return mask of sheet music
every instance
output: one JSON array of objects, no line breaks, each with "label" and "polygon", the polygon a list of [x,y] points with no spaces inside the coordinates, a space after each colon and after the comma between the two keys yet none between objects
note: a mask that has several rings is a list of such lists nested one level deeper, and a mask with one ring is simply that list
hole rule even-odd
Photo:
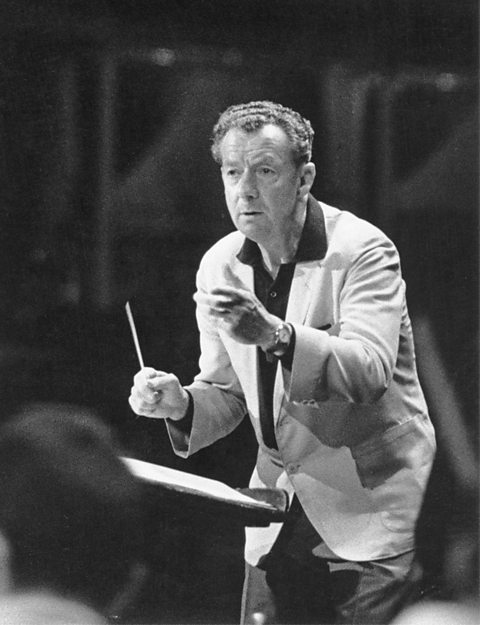
[{"label": "sheet music", "polygon": [[157,483],[197,492],[198,494],[235,503],[244,504],[256,507],[271,510],[276,508],[265,502],[259,501],[241,493],[219,481],[155,464],[127,457],[122,457],[122,459],[133,474],[137,477],[153,483]]}]

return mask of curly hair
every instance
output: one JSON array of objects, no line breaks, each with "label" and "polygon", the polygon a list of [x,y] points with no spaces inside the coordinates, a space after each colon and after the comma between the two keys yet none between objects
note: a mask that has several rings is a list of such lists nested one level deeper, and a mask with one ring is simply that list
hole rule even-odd
[{"label": "curly hair", "polygon": [[272,124],[281,127],[287,135],[291,143],[294,161],[298,165],[311,159],[314,132],[310,123],[297,112],[280,104],[269,101],[253,101],[248,103],[233,105],[226,109],[220,116],[213,129],[211,150],[213,157],[217,163],[221,164],[220,143],[229,130],[233,128],[240,129],[247,132],[254,132],[268,124]]}]

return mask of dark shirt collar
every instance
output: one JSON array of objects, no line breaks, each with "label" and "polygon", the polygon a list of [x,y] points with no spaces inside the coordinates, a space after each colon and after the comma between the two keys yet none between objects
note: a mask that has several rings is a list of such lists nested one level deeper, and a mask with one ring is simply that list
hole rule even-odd
[{"label": "dark shirt collar", "polygon": [[[309,195],[305,222],[295,257],[293,262],[303,262],[323,259],[327,250],[327,244],[324,214],[319,202],[311,195]],[[254,266],[262,261],[262,257],[259,245],[246,237],[237,257],[242,263]]]}]

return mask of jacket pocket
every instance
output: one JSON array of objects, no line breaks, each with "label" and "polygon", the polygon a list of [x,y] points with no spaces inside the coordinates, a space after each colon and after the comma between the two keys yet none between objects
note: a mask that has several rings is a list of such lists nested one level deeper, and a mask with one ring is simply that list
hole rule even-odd
[{"label": "jacket pocket", "polygon": [[376,511],[380,513],[384,524],[387,528],[397,531],[413,529],[421,505],[433,458],[435,447],[427,416],[419,415],[351,449],[361,484],[367,490]]}]

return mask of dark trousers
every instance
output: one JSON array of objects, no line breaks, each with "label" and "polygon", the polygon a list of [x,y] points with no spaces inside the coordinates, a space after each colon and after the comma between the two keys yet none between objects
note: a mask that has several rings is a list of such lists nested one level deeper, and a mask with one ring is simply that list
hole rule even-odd
[{"label": "dark trousers", "polygon": [[268,625],[272,624],[291,625],[327,625],[338,624],[359,625],[388,624],[400,610],[417,598],[420,577],[413,551],[391,558],[365,562],[353,562],[316,556],[311,551],[323,542],[297,504],[295,513],[286,523],[272,551],[255,567],[246,565],[241,614],[241,625]]},{"label": "dark trousers", "polygon": [[387,624],[409,603],[416,589],[409,574],[414,554],[410,553],[385,560],[359,563],[331,563],[320,559],[317,569],[303,567],[287,556],[269,565],[267,571],[247,564],[242,602],[241,625],[265,625],[269,624],[296,625],[328,625],[337,624],[360,625]]}]

